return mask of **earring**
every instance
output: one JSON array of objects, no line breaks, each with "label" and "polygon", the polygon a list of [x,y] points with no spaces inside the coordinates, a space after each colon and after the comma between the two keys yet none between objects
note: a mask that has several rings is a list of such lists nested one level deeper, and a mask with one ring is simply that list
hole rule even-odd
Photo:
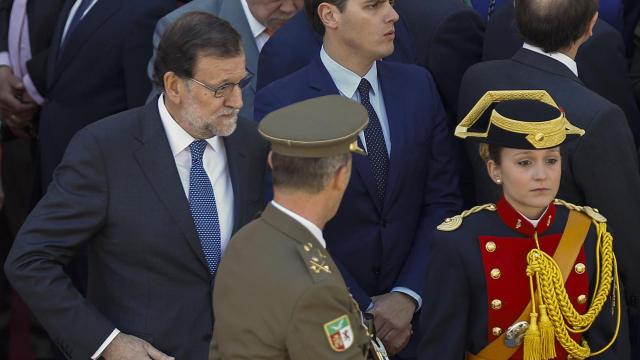
[{"label": "earring", "polygon": [[497,180],[496,178],[496,183],[499,184],[503,183],[502,182],[502,181],[499,177]]}]

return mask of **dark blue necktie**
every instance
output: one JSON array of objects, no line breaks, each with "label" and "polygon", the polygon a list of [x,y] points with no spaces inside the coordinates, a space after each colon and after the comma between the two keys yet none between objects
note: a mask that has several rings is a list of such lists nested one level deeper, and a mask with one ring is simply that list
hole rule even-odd
[{"label": "dark blue necktie", "polygon": [[375,178],[378,200],[383,204],[386,188],[386,183],[389,170],[389,157],[381,125],[378,117],[373,107],[370,102],[369,93],[371,85],[364,77],[358,86],[358,90],[361,104],[364,106],[368,113],[369,123],[364,132],[365,136],[367,153],[370,165]]},{"label": "dark blue necktie", "polygon": [[215,197],[210,179],[204,169],[203,164],[203,154],[207,145],[206,140],[195,140],[190,146],[192,160],[190,173],[189,188],[189,203],[192,216],[200,241],[202,249],[210,271],[211,275],[215,276],[221,257],[221,237],[219,221]]},{"label": "dark blue necktie", "polygon": [[491,20],[490,19],[493,14],[495,10],[496,4],[496,0],[490,0],[488,7],[487,16],[487,20]]},{"label": "dark blue necktie", "polygon": [[69,25],[66,33],[61,43],[60,48],[63,48],[67,40],[76,28],[80,22],[85,12],[93,0],[82,0]]}]

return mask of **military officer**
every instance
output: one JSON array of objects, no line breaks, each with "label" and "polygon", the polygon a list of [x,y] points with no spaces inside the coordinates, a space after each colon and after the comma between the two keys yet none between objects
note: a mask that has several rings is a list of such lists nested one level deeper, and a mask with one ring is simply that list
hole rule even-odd
[{"label": "military officer", "polygon": [[240,230],[231,240],[218,270],[213,296],[215,324],[209,359],[363,359],[367,352],[369,340],[358,306],[349,293],[337,267],[325,248],[326,244],[322,234],[323,226],[335,215],[350,178],[351,168],[351,151],[360,151],[355,139],[368,123],[368,114],[360,104],[335,94],[294,104],[271,113],[260,124],[259,133],[273,145],[268,161],[273,175],[274,200],[268,204],[261,216]]},{"label": "military officer", "polygon": [[618,269],[606,218],[588,206],[578,206],[556,199],[561,177],[560,144],[585,133],[570,123],[547,92],[539,91],[491,91],[485,94],[456,128],[455,136],[481,141],[481,153],[491,179],[502,188],[502,195],[496,204],[477,206],[445,221],[439,226],[427,259],[426,287],[433,295],[426,298],[421,315],[423,334],[419,350],[419,359],[451,359],[488,360],[521,359],[529,360],[598,358],[603,359],[630,359],[625,303],[618,276]]}]

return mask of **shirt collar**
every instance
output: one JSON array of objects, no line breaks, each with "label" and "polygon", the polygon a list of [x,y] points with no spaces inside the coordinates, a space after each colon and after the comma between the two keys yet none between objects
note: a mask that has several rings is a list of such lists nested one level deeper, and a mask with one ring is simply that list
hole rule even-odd
[{"label": "shirt collar", "polygon": [[254,39],[261,35],[267,28],[255,18],[251,12],[248,5],[247,0],[240,0],[246,17],[252,32]]},{"label": "shirt collar", "polygon": [[291,217],[305,227],[320,243],[326,249],[326,242],[323,237],[322,230],[310,221],[305,218],[286,208],[280,204],[273,200],[271,202],[274,207],[283,212],[287,215]]},{"label": "shirt collar", "polygon": [[[322,45],[320,56],[322,62],[329,73],[340,93],[349,98],[353,98],[357,90],[362,78],[358,75],[343,66],[330,57]],[[371,85],[373,95],[379,94],[379,85],[377,75],[377,65],[374,61],[369,71],[365,74],[364,78],[368,80]]]},{"label": "shirt collar", "polygon": [[541,234],[551,227],[556,218],[556,208],[554,204],[550,203],[547,208],[539,219],[535,221],[529,219],[514,209],[508,201],[502,196],[496,205],[497,212],[502,221],[510,228],[526,236],[533,236],[534,232]]},{"label": "shirt collar", "polygon": [[564,54],[559,52],[547,53],[543,49],[529,44],[525,42],[523,45],[523,48],[552,58],[560,62],[569,68],[577,77],[578,75],[578,71],[577,64],[575,60]]},{"label": "shirt collar", "polygon": [[[164,94],[161,94],[158,99],[158,107],[160,116],[172,153],[174,157],[187,148],[196,139],[193,137],[180,126],[170,114],[164,102]],[[219,151],[222,145],[220,136],[216,136],[208,139],[205,139],[215,152]]]}]

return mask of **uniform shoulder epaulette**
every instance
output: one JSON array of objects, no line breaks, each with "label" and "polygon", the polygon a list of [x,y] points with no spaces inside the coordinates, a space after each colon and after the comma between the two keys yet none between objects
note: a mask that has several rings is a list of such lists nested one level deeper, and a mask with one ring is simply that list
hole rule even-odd
[{"label": "uniform shoulder epaulette", "polygon": [[462,224],[464,218],[472,214],[479,212],[483,210],[494,211],[496,210],[496,206],[492,203],[487,203],[489,204],[480,205],[464,211],[460,214],[450,218],[446,218],[443,223],[437,226],[437,230],[442,231],[453,231],[459,228]]},{"label": "uniform shoulder epaulette", "polygon": [[560,199],[555,199],[554,202],[555,205],[560,205],[572,210],[578,211],[584,213],[590,217],[594,220],[598,222],[603,223],[607,222],[606,217],[599,213],[598,209],[587,206],[578,206]]},{"label": "uniform shoulder epaulette", "polygon": [[328,255],[324,249],[309,242],[304,244],[298,245],[298,250],[305,264],[305,266],[309,272],[312,278],[315,282],[320,281],[328,276],[332,276],[333,269],[329,266],[330,262],[328,258]]}]

